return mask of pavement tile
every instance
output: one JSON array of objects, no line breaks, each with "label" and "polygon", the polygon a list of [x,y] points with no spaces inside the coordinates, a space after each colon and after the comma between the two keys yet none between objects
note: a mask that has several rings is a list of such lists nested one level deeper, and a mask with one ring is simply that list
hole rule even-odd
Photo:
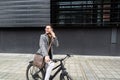
[{"label": "pavement tile", "polygon": [[[67,69],[68,73],[72,76],[73,80],[120,80],[120,58],[118,55],[117,57],[113,56],[95,56],[85,55],[87,56],[81,55],[73,55],[73,56],[65,61],[65,66]],[[27,66],[29,63],[29,61],[33,60],[33,54],[27,54],[15,53],[17,54],[9,53],[0,53],[0,80],[26,80],[26,76],[25,75]],[[66,55],[54,55],[54,58],[61,58],[65,56]],[[54,79],[55,80],[59,80],[59,75]],[[55,65],[57,65],[56,63]]]}]

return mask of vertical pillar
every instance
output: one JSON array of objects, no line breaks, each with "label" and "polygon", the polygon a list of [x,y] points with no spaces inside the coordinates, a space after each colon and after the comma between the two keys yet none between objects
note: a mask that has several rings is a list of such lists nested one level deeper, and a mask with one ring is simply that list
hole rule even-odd
[{"label": "vertical pillar", "polygon": [[117,42],[117,28],[112,28],[111,41],[112,44],[116,44]]}]

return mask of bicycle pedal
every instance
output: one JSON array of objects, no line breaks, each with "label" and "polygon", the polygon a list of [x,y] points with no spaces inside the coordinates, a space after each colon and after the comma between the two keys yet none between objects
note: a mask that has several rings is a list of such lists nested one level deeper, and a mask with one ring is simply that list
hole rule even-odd
[{"label": "bicycle pedal", "polygon": [[39,78],[39,77],[38,73],[35,77],[38,78]]},{"label": "bicycle pedal", "polygon": [[33,75],[33,78],[36,80],[36,79],[40,77],[38,76],[40,75],[37,74]]}]

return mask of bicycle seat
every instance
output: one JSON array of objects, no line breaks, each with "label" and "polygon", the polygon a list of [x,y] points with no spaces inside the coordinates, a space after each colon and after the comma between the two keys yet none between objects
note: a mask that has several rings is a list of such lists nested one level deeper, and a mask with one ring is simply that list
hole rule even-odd
[{"label": "bicycle seat", "polygon": [[33,63],[33,61],[29,61],[29,63]]},{"label": "bicycle seat", "polygon": [[53,59],[52,61],[56,63],[57,62],[61,60],[59,59]]}]

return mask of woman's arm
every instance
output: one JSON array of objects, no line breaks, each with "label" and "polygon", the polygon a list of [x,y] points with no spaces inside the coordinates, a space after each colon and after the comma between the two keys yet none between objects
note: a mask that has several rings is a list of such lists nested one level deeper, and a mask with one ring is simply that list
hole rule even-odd
[{"label": "woman's arm", "polygon": [[41,50],[43,56],[48,56],[48,52],[47,49],[48,51],[47,47],[48,49],[47,42],[47,41],[44,35],[42,35],[41,34],[39,43]]}]

